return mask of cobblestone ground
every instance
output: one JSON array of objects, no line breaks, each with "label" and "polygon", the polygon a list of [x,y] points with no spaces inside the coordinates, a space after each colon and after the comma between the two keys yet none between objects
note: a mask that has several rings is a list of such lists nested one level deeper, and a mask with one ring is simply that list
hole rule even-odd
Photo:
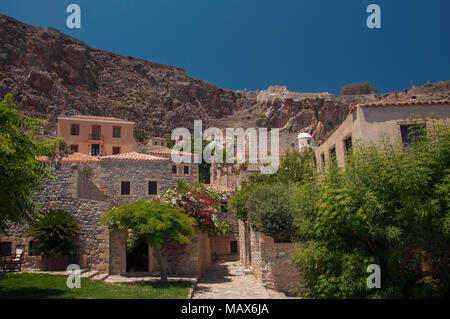
[{"label": "cobblestone ground", "polygon": [[289,298],[283,293],[268,289],[265,288],[256,278],[253,274],[244,275],[244,267],[239,264],[239,262],[219,262],[212,267],[200,280],[194,292],[193,299],[285,299]]}]

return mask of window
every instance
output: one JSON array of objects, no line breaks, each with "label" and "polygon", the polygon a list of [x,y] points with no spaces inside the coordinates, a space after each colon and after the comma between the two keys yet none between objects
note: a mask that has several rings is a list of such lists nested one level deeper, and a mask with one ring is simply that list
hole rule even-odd
[{"label": "window", "polygon": [[156,195],[157,193],[157,182],[155,181],[149,181],[148,184],[148,195]]},{"label": "window", "polygon": [[121,184],[121,195],[130,195],[130,188],[131,188],[130,186],[131,182],[129,181],[122,181]]},{"label": "window", "polygon": [[352,137],[351,136],[347,137],[344,141],[344,147],[345,155],[347,156],[351,153],[352,145]]},{"label": "window", "polygon": [[189,166],[184,166],[184,174],[187,175],[189,174]]},{"label": "window", "polygon": [[112,153],[113,155],[120,154],[121,152],[121,148],[117,146],[113,146],[112,149]]},{"label": "window", "polygon": [[11,254],[12,246],[12,242],[0,242],[0,256],[10,256]]},{"label": "window", "polygon": [[324,166],[325,166],[325,154],[323,153],[321,153],[321,165]]},{"label": "window", "polygon": [[76,144],[72,144],[71,146],[70,144],[70,150],[74,152],[78,152],[79,148],[80,147]]},{"label": "window", "polygon": [[335,161],[337,159],[336,156],[336,148],[334,145],[332,148],[330,148],[329,152],[330,156],[330,160],[333,161]]},{"label": "window", "polygon": [[121,136],[121,127],[113,127],[113,138],[120,138]]},{"label": "window", "polygon": [[76,136],[78,136],[80,131],[80,125],[78,124],[71,124],[71,135]]},{"label": "window", "polygon": [[175,174],[177,173],[177,166],[176,165],[172,165],[172,173]]},{"label": "window", "polygon": [[36,241],[30,241],[29,244],[29,256],[39,256],[39,253],[38,252],[34,252],[33,250],[38,244],[38,242]]},{"label": "window", "polygon": [[401,135],[403,144],[406,145],[410,145],[412,142],[425,136],[426,131],[425,128],[425,124],[410,124],[408,125],[400,125]]},{"label": "window", "polygon": [[99,125],[92,125],[91,138],[91,140],[100,140],[101,138],[101,126]]}]

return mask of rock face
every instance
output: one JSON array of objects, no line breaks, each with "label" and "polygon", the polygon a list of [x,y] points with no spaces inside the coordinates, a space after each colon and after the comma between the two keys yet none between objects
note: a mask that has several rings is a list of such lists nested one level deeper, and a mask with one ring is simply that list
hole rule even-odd
[{"label": "rock face", "polygon": [[359,96],[353,97],[316,93],[302,93],[288,92],[286,87],[277,87],[275,94],[268,90],[256,92],[225,90],[207,82],[189,77],[184,69],[120,55],[93,48],[52,28],[41,28],[28,25],[0,14],[0,98],[7,93],[15,94],[16,106],[26,115],[49,120],[48,135],[54,135],[58,115],[68,115],[81,114],[119,117],[136,122],[136,129],[143,131],[146,136],[164,136],[177,127],[186,127],[192,129],[194,120],[202,119],[204,127],[213,126],[221,128],[266,126],[283,128],[284,131],[293,133],[303,131],[309,132],[318,140],[343,120],[351,104],[376,99],[399,99],[428,96],[449,97],[450,81],[378,96]]},{"label": "rock face", "polygon": [[71,115],[82,114],[112,116],[136,121],[136,127],[146,132],[148,136],[163,135],[170,132],[175,127],[192,127],[194,119],[202,119],[205,125],[210,125],[210,118],[219,118],[255,102],[248,99],[241,93],[223,89],[207,82],[188,77],[183,69],[119,55],[90,47],[82,42],[50,28],[40,28],[24,24],[6,16],[0,14],[0,96],[10,92],[14,93],[17,107],[27,115],[49,120],[52,130],[55,126],[57,116],[61,114]]}]

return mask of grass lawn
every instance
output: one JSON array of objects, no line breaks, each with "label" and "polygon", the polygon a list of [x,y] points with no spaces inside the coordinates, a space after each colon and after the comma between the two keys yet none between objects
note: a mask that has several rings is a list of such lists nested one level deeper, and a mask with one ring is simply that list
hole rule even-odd
[{"label": "grass lawn", "polygon": [[60,275],[42,274],[22,273],[18,274],[11,273],[9,274],[0,275],[0,299],[53,299],[57,298],[72,299],[184,299],[188,297],[189,290],[192,284],[188,282],[152,283],[138,282],[140,283],[109,283],[81,278],[81,288],[68,288],[66,284],[67,276]]}]

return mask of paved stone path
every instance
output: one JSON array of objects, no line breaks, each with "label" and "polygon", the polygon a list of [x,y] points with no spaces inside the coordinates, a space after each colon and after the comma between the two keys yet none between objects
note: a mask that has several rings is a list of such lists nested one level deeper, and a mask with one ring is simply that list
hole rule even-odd
[{"label": "paved stone path", "polygon": [[246,276],[244,272],[245,268],[236,261],[232,262],[220,262],[211,267],[211,268],[200,280],[194,292],[193,299],[285,299],[289,298],[283,293],[268,289],[265,288],[256,278],[253,274],[247,274]]}]

